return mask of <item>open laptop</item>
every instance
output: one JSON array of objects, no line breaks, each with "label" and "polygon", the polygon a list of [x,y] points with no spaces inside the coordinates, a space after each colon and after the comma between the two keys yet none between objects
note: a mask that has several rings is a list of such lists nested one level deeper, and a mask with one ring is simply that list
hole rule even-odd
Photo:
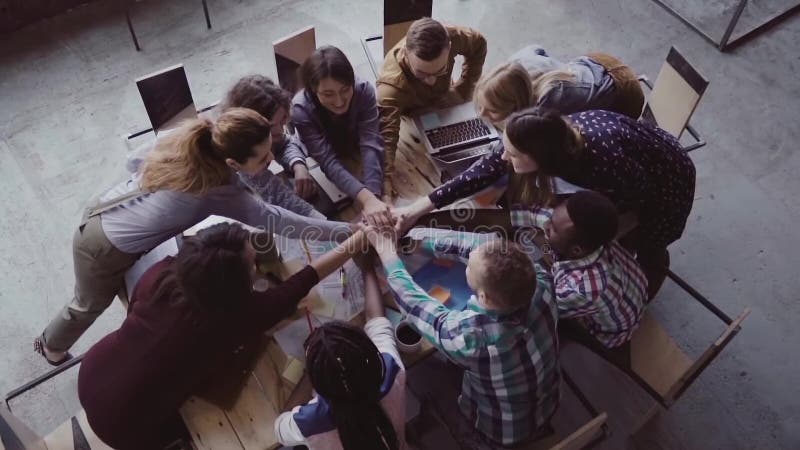
[{"label": "open laptop", "polygon": [[421,114],[413,118],[414,122],[430,155],[437,161],[444,164],[452,164],[476,159],[490,152],[495,143],[499,141],[500,137],[493,126],[479,117],[472,102],[468,102],[455,106]]}]

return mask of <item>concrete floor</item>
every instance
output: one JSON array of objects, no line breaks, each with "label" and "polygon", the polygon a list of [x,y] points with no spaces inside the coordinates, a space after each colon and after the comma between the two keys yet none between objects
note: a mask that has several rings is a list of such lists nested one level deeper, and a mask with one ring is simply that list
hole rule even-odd
[{"label": "concrete floor", "polygon": [[[489,41],[488,68],[529,42],[537,42],[564,58],[597,49],[616,54],[639,71],[654,77],[671,44],[678,47],[712,83],[692,121],[710,144],[693,154],[697,167],[697,199],[683,239],[672,246],[673,267],[732,316],[749,305],[753,310],[741,333],[673,408],[657,417],[658,426],[668,429],[686,449],[800,448],[800,391],[797,349],[800,345],[800,283],[794,271],[800,264],[800,195],[800,162],[798,117],[800,113],[800,17],[794,17],[730,54],[721,54],[656,5],[646,0],[533,0],[521,1],[435,0],[434,18],[481,29]],[[31,349],[31,340],[69,298],[72,288],[71,237],[85,199],[120,178],[125,150],[121,135],[147,126],[147,119],[133,81],[136,77],[179,62],[185,64],[197,105],[214,103],[237,77],[252,72],[275,74],[270,42],[307,24],[316,26],[317,42],[339,45],[362,74],[367,66],[358,38],[381,31],[381,1],[301,1],[209,0],[213,29],[206,30],[199,1],[193,0],[138,3],[132,16],[144,51],[135,53],[120,12],[102,1],[0,38],[0,290],[0,392],[5,393],[49,368]],[[12,409],[39,432],[49,432],[76,408],[74,370],[12,402]],[[666,286],[653,309],[687,348],[697,353],[721,328],[715,319],[692,305],[674,286]],[[123,320],[122,308],[114,305],[78,343],[74,351],[81,352]],[[731,0],[694,5],[697,17],[715,17]]]}]

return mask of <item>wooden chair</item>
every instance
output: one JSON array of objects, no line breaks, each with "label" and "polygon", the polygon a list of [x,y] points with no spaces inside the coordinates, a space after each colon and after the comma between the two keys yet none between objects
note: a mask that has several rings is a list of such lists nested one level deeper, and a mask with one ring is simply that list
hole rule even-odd
[{"label": "wooden chair", "polygon": [[607,412],[598,412],[562,367],[561,375],[564,383],[576,396],[584,408],[591,414],[592,418],[577,429],[565,437],[560,439],[555,434],[536,441],[525,447],[524,450],[579,450],[592,447],[605,439],[608,433],[607,421],[608,417]]},{"label": "wooden chair", "polygon": [[313,26],[309,26],[295,32],[272,43],[276,63],[278,83],[284,89],[293,94],[300,90],[301,84],[298,74],[298,70],[301,65],[316,49],[315,30]]},{"label": "wooden chair", "polygon": [[8,410],[4,407],[0,406],[0,449],[7,450],[48,450],[41,437],[37,435],[28,427]]},{"label": "wooden chair", "polygon": [[94,433],[88,423],[85,412],[81,410],[63,423],[47,436],[41,437],[36,434],[17,418],[4,408],[0,407],[0,436],[2,440],[0,444],[0,450],[5,445],[5,450],[114,450],[102,442]]},{"label": "wooden chair", "polygon": [[702,140],[696,130],[689,125],[689,121],[709,83],[678,51],[675,47],[671,47],[666,59],[653,85],[646,76],[640,76],[639,80],[647,86],[651,91],[642,115],[642,119],[651,122],[680,139],[684,129],[694,138],[696,142],[686,147],[685,151],[692,151],[707,144]]},{"label": "wooden chair", "polygon": [[362,45],[373,73],[377,77],[385,55],[405,36],[412,22],[423,17],[432,17],[432,0],[384,0],[384,11],[383,34],[370,36],[362,39]]},{"label": "wooden chair", "polygon": [[81,410],[64,422],[52,432],[42,439],[48,450],[112,450],[112,448],[101,441],[89,426],[85,412]]},{"label": "wooden chair", "polygon": [[389,52],[399,41],[405,37],[409,27],[414,21],[423,17],[432,17],[432,0],[384,0],[383,55]]},{"label": "wooden chair", "polygon": [[143,102],[154,133],[158,133],[174,128],[183,120],[196,117],[198,112],[195,107],[185,70],[182,63],[139,78],[135,81]]},{"label": "wooden chair", "polygon": [[[98,437],[89,425],[85,411],[82,409],[58,426],[55,430],[43,437],[36,434],[17,418],[4,408],[0,407],[0,449],[5,450],[114,450]],[[165,443],[164,449],[178,449],[189,448],[186,436],[176,436],[173,442]]]},{"label": "wooden chair", "polygon": [[741,324],[751,311],[746,307],[734,321],[726,317],[723,322],[727,325],[717,339],[710,343],[697,359],[690,358],[675,342],[652,314],[646,311],[631,341],[630,366],[625,367],[617,365],[655,399],[663,408],[668,408],[674,404],[694,381],[728,344],[741,329]]}]

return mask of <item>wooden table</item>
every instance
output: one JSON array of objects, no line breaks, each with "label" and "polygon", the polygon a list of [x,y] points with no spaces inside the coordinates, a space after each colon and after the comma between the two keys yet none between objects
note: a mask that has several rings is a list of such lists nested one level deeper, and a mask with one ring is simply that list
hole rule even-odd
[{"label": "wooden table", "polygon": [[[196,446],[199,450],[214,449],[273,449],[279,446],[274,433],[274,421],[283,410],[285,402],[296,386],[281,376],[290,360],[273,339],[270,339],[260,355],[252,372],[246,380],[232,407],[224,409],[197,396],[190,398],[182,407],[180,412]],[[413,200],[429,193],[440,183],[441,175],[421,143],[413,126],[404,118],[401,127],[396,164],[395,187],[401,202]],[[412,355],[402,354],[404,364],[407,368],[436,351],[430,343],[424,340],[422,351]],[[301,260],[287,260],[283,266],[283,276],[288,276],[297,271],[304,265]],[[342,214],[345,220],[355,218],[356,212],[349,207]],[[388,306],[396,308],[393,297],[389,294],[383,298]],[[362,314],[353,321],[363,324],[364,319]],[[308,297],[318,295],[313,288]],[[307,392],[309,400],[312,392]]]}]

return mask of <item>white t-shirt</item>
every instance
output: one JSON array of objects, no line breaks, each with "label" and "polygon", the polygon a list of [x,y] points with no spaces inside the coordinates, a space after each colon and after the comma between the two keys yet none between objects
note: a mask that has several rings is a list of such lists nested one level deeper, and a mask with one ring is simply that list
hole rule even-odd
[{"label": "white t-shirt", "polygon": [[[377,317],[368,321],[365,326],[365,332],[376,346],[381,354],[386,369],[381,389],[381,406],[395,429],[400,450],[406,448],[404,436],[405,414],[405,393],[406,373],[396,345],[393,326],[390,321],[384,317]],[[274,427],[277,440],[285,446],[306,445],[311,450],[342,450],[343,448],[337,431],[330,415],[330,408],[325,399],[316,395],[309,403],[296,407],[290,412],[283,413],[276,419]]]}]

